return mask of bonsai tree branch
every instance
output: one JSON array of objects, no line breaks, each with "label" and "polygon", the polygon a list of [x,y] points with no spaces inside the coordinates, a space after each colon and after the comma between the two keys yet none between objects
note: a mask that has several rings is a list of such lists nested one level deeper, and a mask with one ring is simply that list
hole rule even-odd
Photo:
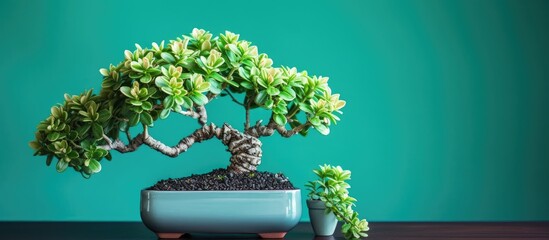
[{"label": "bonsai tree branch", "polygon": [[250,127],[250,110],[247,106],[245,109],[245,117],[246,121],[245,119],[244,130],[247,131]]},{"label": "bonsai tree branch", "polygon": [[232,100],[234,102],[241,106],[244,106],[244,104],[237,100],[231,92],[226,89],[225,90],[225,91],[227,94]]},{"label": "bonsai tree branch", "polygon": [[196,107],[196,111],[199,115],[199,116],[198,120],[201,125],[205,125],[207,122],[208,117],[207,114],[206,108],[203,106],[198,106]]},{"label": "bonsai tree branch", "polygon": [[275,123],[272,124],[276,126],[275,127],[276,129],[279,134],[284,137],[290,137],[298,133],[306,127],[311,125],[309,124],[311,123],[307,122],[306,123],[299,125],[289,130],[288,130],[283,126],[278,125]]},{"label": "bonsai tree branch", "polygon": [[246,98],[245,103],[246,101],[245,112],[245,118],[244,131],[247,131],[250,127],[250,116],[251,100]]},{"label": "bonsai tree branch", "polygon": [[298,108],[299,103],[296,104],[296,105],[287,116],[287,119],[290,119],[296,114],[300,111],[299,106]]},{"label": "bonsai tree branch", "polygon": [[121,153],[123,153],[132,152],[136,150],[144,143],[143,140],[143,136],[142,134],[138,134],[137,136],[130,140],[128,144],[126,144],[122,141],[119,139],[111,140],[108,136],[104,136],[103,139],[108,143],[105,145],[101,145],[97,147],[108,151],[109,150],[115,150]]},{"label": "bonsai tree branch", "polygon": [[305,128],[311,125],[309,122],[304,123],[293,128],[288,130],[283,126],[277,124],[272,120],[265,126],[261,125],[262,121],[258,121],[254,126],[249,128],[245,130],[245,133],[258,138],[262,136],[269,136],[273,135],[276,130],[281,136],[288,138],[298,133]]},{"label": "bonsai tree branch", "polygon": [[103,140],[106,140],[104,141],[108,144],[107,145],[111,146],[113,145],[113,141],[105,134],[102,135]]},{"label": "bonsai tree branch", "polygon": [[192,111],[188,110],[190,111],[184,111],[176,112],[182,115],[190,117],[196,119],[197,119],[201,116],[197,113],[198,112]]},{"label": "bonsai tree branch", "polygon": [[188,110],[190,111],[185,111],[177,112],[180,114],[191,117],[191,118],[198,119],[199,124],[203,126],[204,125],[207,123],[207,112],[205,107],[203,106],[196,106],[194,111]]},{"label": "bonsai tree branch", "polygon": [[257,138],[240,133],[239,131],[226,124],[220,128],[213,124],[204,125],[188,136],[181,139],[177,145],[170,147],[154,138],[149,134],[148,126],[143,125],[144,131],[131,140],[128,144],[124,144],[120,139],[112,140],[104,134],[103,138],[107,144],[99,147],[105,150],[114,150],[123,153],[136,151],[140,146],[144,144],[157,151],[165,155],[172,157],[176,157],[180,154],[187,151],[194,143],[205,141],[215,137],[221,140],[228,148],[232,155],[228,169],[238,172],[245,172],[255,170],[260,163],[262,154],[261,143]]}]

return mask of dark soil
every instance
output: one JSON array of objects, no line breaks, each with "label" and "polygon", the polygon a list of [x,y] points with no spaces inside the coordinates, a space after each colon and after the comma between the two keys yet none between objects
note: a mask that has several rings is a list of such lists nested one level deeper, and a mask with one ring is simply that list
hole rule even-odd
[{"label": "dark soil", "polygon": [[173,191],[190,191],[235,190],[290,190],[295,189],[289,179],[281,173],[275,173],[255,171],[244,173],[233,173],[225,169],[216,169],[208,173],[192,175],[188,177],[173,179],[160,180],[153,186],[147,189],[150,190]]}]

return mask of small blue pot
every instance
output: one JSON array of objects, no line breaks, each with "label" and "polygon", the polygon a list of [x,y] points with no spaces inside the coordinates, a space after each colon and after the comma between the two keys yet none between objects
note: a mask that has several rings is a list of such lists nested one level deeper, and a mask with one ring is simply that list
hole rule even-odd
[{"label": "small blue pot", "polygon": [[333,212],[326,214],[326,207],[325,203],[319,200],[312,200],[308,199],[307,204],[309,212],[310,221],[316,236],[329,236],[333,235],[337,225],[337,219]]}]

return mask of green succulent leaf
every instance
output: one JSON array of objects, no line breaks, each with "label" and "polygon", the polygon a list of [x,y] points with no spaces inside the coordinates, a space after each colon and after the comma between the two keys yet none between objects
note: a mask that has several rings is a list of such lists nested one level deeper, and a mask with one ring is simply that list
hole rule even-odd
[{"label": "green succulent leaf", "polygon": [[291,101],[295,99],[296,95],[295,96],[295,91],[291,90],[293,91],[288,91],[288,89],[286,89],[282,91],[279,94],[280,98],[281,98],[286,101]]},{"label": "green succulent leaf", "polygon": [[140,82],[144,83],[148,83],[152,80],[152,76],[149,74],[144,74],[146,75],[142,75],[144,76],[140,78]]},{"label": "green succulent leaf", "polygon": [[203,92],[207,91],[210,87],[210,83],[206,82],[201,83],[200,85],[196,86],[195,91],[199,92]]},{"label": "green succulent leaf", "polygon": [[267,82],[264,82],[266,81],[261,78],[259,76],[257,79],[257,83],[260,85],[264,88],[268,88],[269,86]]},{"label": "green succulent leaf", "polygon": [[321,122],[319,117],[317,116],[314,117],[309,119],[309,121],[312,125],[316,127],[316,126],[321,125]]},{"label": "green succulent leaf", "polygon": [[91,126],[91,124],[85,124],[75,130],[77,131],[79,137],[81,137],[81,138],[85,136],[89,130]]},{"label": "green succulent leaf", "polygon": [[238,71],[239,71],[239,75],[244,79],[246,80],[250,80],[250,76],[249,72],[242,67],[240,67]]},{"label": "green succulent leaf", "polygon": [[208,98],[204,95],[198,92],[194,91],[195,92],[191,92],[189,96],[192,100],[196,104],[201,106],[207,103],[208,102]]},{"label": "green succulent leaf", "polygon": [[249,90],[250,90],[254,89],[254,85],[251,83],[247,81],[243,81],[239,84],[243,87]]},{"label": "green succulent leaf", "polygon": [[225,82],[226,82],[230,85],[234,87],[239,87],[239,84],[236,82],[232,80],[228,79],[227,78]]},{"label": "green succulent leaf", "polygon": [[299,106],[300,110],[305,112],[306,113],[310,114],[314,114],[314,111],[311,106],[303,103],[299,104]]},{"label": "green succulent leaf", "polygon": [[256,104],[261,105],[263,105],[267,99],[268,97],[267,92],[263,90],[261,91],[259,91],[254,100]]},{"label": "green succulent leaf", "polygon": [[98,148],[97,147],[96,152],[99,152],[100,153],[100,157],[104,157],[108,155],[108,151],[104,149],[100,148]]},{"label": "green succulent leaf", "polygon": [[161,118],[159,119],[166,119],[169,115],[171,111],[170,109],[163,109],[161,112],[159,117]]},{"label": "green succulent leaf", "polygon": [[138,113],[134,113],[130,115],[128,124],[131,126],[133,126],[137,125],[137,124],[140,120],[140,114]]},{"label": "green succulent leaf", "polygon": [[90,157],[95,159],[99,159],[103,157],[102,153],[96,149],[97,150],[93,151]]},{"label": "green succulent leaf", "polygon": [[149,101],[146,101],[142,102],[141,108],[146,111],[148,111],[152,109],[153,107],[152,103],[148,102]]},{"label": "green succulent leaf", "polygon": [[46,161],[46,165],[49,166],[51,165],[54,155],[52,154],[48,154]]},{"label": "green succulent leaf", "polygon": [[56,165],[56,169],[58,173],[64,172],[67,168],[69,164],[69,163],[61,159],[59,159]]},{"label": "green succulent leaf", "polygon": [[330,131],[329,127],[326,126],[322,124],[321,124],[314,126],[315,129],[323,135],[327,135],[331,132]]},{"label": "green succulent leaf", "polygon": [[270,86],[269,86],[266,91],[267,91],[268,95],[273,96],[275,96],[279,94],[280,92],[277,88]]},{"label": "green succulent leaf", "polygon": [[143,66],[137,62],[135,62],[135,61],[130,64],[131,65],[131,69],[137,72],[142,73],[144,70]]},{"label": "green succulent leaf", "polygon": [[95,139],[102,139],[103,137],[103,129],[101,125],[97,123],[93,123],[92,126],[92,132]]},{"label": "green succulent leaf", "polygon": [[207,71],[208,72],[207,69],[208,71],[208,67],[205,65],[204,61],[205,63],[206,60],[202,55],[201,58],[197,58],[196,61],[195,61],[198,66],[202,69]]},{"label": "green succulent leaf", "polygon": [[231,52],[235,54],[240,55],[240,51],[235,44],[229,44],[226,46],[228,46]]},{"label": "green succulent leaf", "polygon": [[75,159],[79,157],[79,156],[78,152],[74,151],[69,151],[71,152],[67,153],[67,157],[71,159]]},{"label": "green succulent leaf", "polygon": [[99,114],[98,121],[101,122],[105,122],[111,118],[111,113],[110,111],[106,109],[101,109],[103,110],[100,110],[98,114]]},{"label": "green succulent leaf", "polygon": [[47,136],[48,141],[53,142],[57,140],[58,138],[59,140],[60,134],[57,132],[51,132],[53,133],[49,133]]},{"label": "green succulent leaf", "polygon": [[171,87],[161,87],[161,90],[166,93],[170,95],[174,95],[174,93]]},{"label": "green succulent leaf", "polygon": [[220,83],[214,79],[211,79],[207,82],[210,84],[209,89],[209,91],[216,95],[221,93],[222,89],[221,90],[222,86],[221,83]]},{"label": "green succulent leaf", "polygon": [[214,72],[210,75],[213,79],[214,79],[220,82],[224,82],[228,80],[227,79],[219,74],[220,73]]},{"label": "green succulent leaf", "polygon": [[140,119],[142,123],[148,126],[151,126],[153,124],[153,120],[151,115],[147,112],[142,112],[140,116]]},{"label": "green succulent leaf", "polygon": [[173,108],[175,105],[175,100],[173,96],[167,96],[163,101],[164,108],[167,109]]},{"label": "green succulent leaf", "polygon": [[130,72],[129,75],[130,78],[133,79],[138,79],[142,77],[143,75],[143,73],[141,72]]},{"label": "green succulent leaf", "polygon": [[83,149],[88,150],[89,150],[92,145],[90,142],[91,141],[85,140],[81,142],[80,145]]},{"label": "green succulent leaf", "polygon": [[178,105],[182,105],[184,102],[182,97],[180,96],[175,96],[174,99],[176,104]]},{"label": "green succulent leaf", "polygon": [[272,109],[272,108],[274,104],[274,100],[272,98],[268,97],[266,101],[265,99],[264,107],[268,109]]},{"label": "green succulent leaf", "polygon": [[182,106],[186,108],[191,108],[193,105],[193,100],[189,97],[185,96],[181,98],[183,99],[183,104]]},{"label": "green succulent leaf", "polygon": [[131,94],[131,88],[126,86],[122,86],[121,88],[120,86],[120,91],[126,96],[129,98],[133,98],[133,96]]},{"label": "green succulent leaf", "polygon": [[170,84],[168,80],[167,80],[165,76],[160,76],[155,79],[155,85],[161,88],[165,88],[163,87],[169,88]]},{"label": "green succulent leaf", "polygon": [[143,109],[139,106],[133,106],[129,108],[130,110],[134,112],[139,114],[143,112]]},{"label": "green succulent leaf", "polygon": [[92,173],[96,173],[100,172],[102,167],[101,168],[101,163],[100,165],[99,161],[98,161],[94,159],[90,159],[88,166],[88,167]]},{"label": "green succulent leaf", "polygon": [[287,122],[287,120],[285,116],[281,114],[275,114],[274,117],[275,122],[279,125],[284,126]]},{"label": "green succulent leaf", "polygon": [[166,52],[162,52],[161,54],[161,58],[168,62],[169,63],[174,63],[176,61],[174,57],[169,53]]},{"label": "green succulent leaf", "polygon": [[151,68],[147,69],[147,72],[151,75],[157,75],[161,73],[161,70],[157,68]]},{"label": "green succulent leaf", "polygon": [[116,83],[114,80],[110,79],[105,79],[102,83],[102,88],[109,88],[113,87]]}]

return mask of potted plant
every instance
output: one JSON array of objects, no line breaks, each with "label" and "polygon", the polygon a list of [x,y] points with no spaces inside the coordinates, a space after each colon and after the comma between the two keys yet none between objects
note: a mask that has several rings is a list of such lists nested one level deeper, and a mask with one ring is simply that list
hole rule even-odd
[{"label": "potted plant", "polygon": [[[144,189],[141,193],[141,216],[145,224],[160,237],[178,237],[187,232],[216,232],[259,233],[266,237],[281,237],[298,222],[301,214],[300,189],[295,189],[284,175],[256,171],[257,167],[261,162],[262,151],[260,137],[272,136],[275,132],[286,138],[299,134],[305,136],[312,127],[324,135],[329,134],[331,124],[340,120],[336,115],[345,104],[338,94],[332,94],[326,77],[309,76],[306,72],[287,67],[273,67],[273,61],[249,42],[239,39],[239,35],[228,31],[216,37],[204,30],[194,29],[190,35],[169,42],[153,43],[151,48],[143,48],[136,43],[136,50],[124,52],[124,61],[99,70],[103,77],[101,89],[97,95],[90,90],[78,95],[65,94],[64,103],[53,106],[49,117],[38,124],[35,140],[29,144],[36,151],[34,155],[46,156],[46,164],[50,165],[55,157],[57,171],[62,172],[70,167],[86,178],[101,171],[104,159],[111,160],[113,150],[122,153],[132,152],[145,145],[169,157],[176,157],[187,150],[194,144],[214,138],[220,139],[231,154],[229,167],[204,174],[181,179],[161,181],[152,187]],[[180,114],[197,120],[198,127],[174,146],[168,146],[151,134],[153,124],[174,114]],[[220,97],[229,97],[241,111],[244,119],[243,130],[238,130],[225,123],[217,125],[208,121],[207,104]],[[270,118],[251,123],[252,110],[261,108],[270,112]],[[205,207],[212,213],[206,216],[201,212]],[[136,129],[141,133],[134,135],[129,132]]]},{"label": "potted plant", "polygon": [[336,167],[326,164],[313,171],[318,178],[313,181],[309,181],[306,185],[308,192],[308,197],[307,202],[311,224],[316,235],[321,236],[331,236],[335,230],[338,220],[344,222],[340,229],[346,239],[358,239],[368,235],[364,232],[368,230],[368,222],[364,219],[359,219],[357,212],[353,211],[352,207],[357,200],[350,196],[348,190],[350,186],[346,181],[350,179],[352,173],[348,170],[344,170],[339,166]]}]

